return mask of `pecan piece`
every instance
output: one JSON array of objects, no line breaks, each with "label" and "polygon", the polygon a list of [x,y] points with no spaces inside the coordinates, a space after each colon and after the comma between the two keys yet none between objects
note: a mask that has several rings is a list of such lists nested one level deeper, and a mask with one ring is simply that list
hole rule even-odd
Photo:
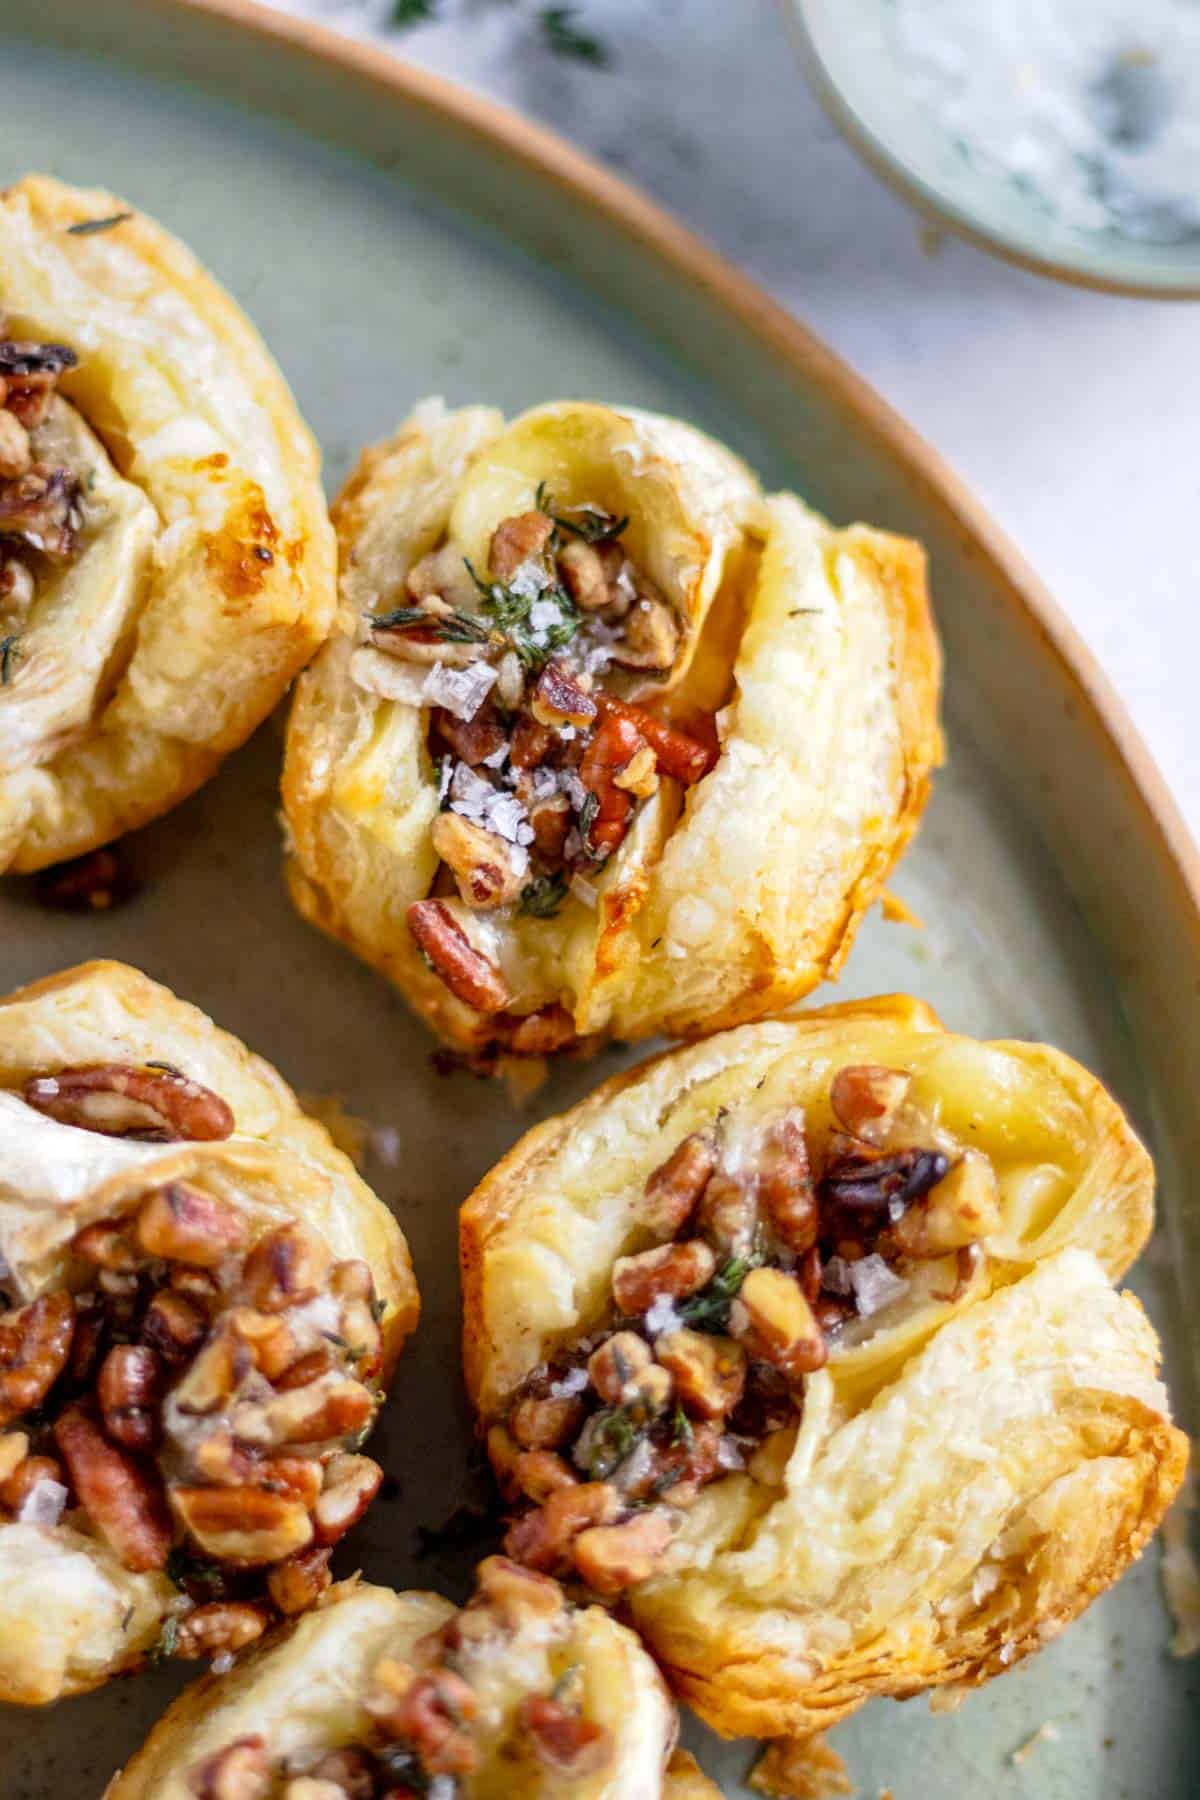
[{"label": "pecan piece", "polygon": [[838,1070],[831,1085],[830,1102],[833,1113],[844,1131],[876,1147],[882,1145],[909,1093],[913,1078],[908,1072],[877,1065],[848,1065]]},{"label": "pecan piece", "polygon": [[562,1007],[556,1004],[523,1016],[516,1023],[508,1040],[508,1049],[515,1055],[543,1056],[555,1053],[574,1041],[576,1035],[573,1017]]},{"label": "pecan piece", "polygon": [[118,1345],[109,1351],[99,1371],[97,1396],[106,1432],[111,1439],[131,1450],[147,1451],[156,1443],[160,1432],[160,1406],[164,1382],[164,1370],[154,1350],[143,1345]]},{"label": "pecan piece", "polygon": [[247,1402],[236,1408],[236,1429],[245,1441],[267,1445],[324,1443],[360,1433],[374,1418],[375,1401],[365,1386],[354,1379],[331,1377],[280,1393],[263,1403]]},{"label": "pecan piece", "polygon": [[408,1665],[386,1657],[375,1669],[375,1686],[365,1705],[383,1736],[400,1741],[414,1753],[424,1775],[464,1775],[475,1767],[476,1751],[467,1728],[479,1707],[475,1692],[461,1676],[446,1667],[437,1667],[418,1675]]},{"label": "pecan piece", "polygon": [[491,910],[510,903],[520,895],[524,879],[514,863],[509,844],[503,837],[451,811],[438,813],[431,832],[432,847],[452,873],[462,900],[475,911]]},{"label": "pecan piece", "polygon": [[678,1244],[668,1244],[637,1255],[617,1258],[612,1272],[612,1292],[617,1305],[623,1313],[629,1316],[645,1312],[661,1297],[680,1301],[696,1293],[709,1282],[716,1270],[716,1258],[710,1247],[697,1238]]},{"label": "pecan piece", "polygon": [[208,1330],[208,1317],[195,1302],[187,1296],[170,1290],[163,1290],[155,1295],[144,1317],[141,1332],[141,1341],[169,1362],[185,1362],[198,1350]]},{"label": "pecan piece", "polygon": [[93,1223],[76,1234],[71,1247],[74,1253],[99,1268],[128,1273],[138,1269],[140,1256],[122,1228],[114,1223]]},{"label": "pecan piece", "polygon": [[313,1547],[297,1553],[272,1568],[267,1577],[268,1593],[277,1610],[287,1618],[307,1610],[315,1604],[329,1587],[331,1579],[329,1570],[330,1550],[322,1547]]},{"label": "pecan piece", "polygon": [[15,479],[0,484],[0,536],[15,537],[51,558],[65,557],[72,551],[79,518],[77,507],[79,482],[70,469],[35,462]]},{"label": "pecan piece", "polygon": [[52,1484],[52,1488],[62,1488],[61,1500],[66,1501],[66,1492],[61,1465],[53,1458],[35,1455],[26,1457],[0,1488],[0,1503],[20,1519],[25,1507],[37,1489],[45,1484]]},{"label": "pecan piece", "polygon": [[507,1557],[494,1555],[483,1560],[476,1572],[477,1594],[470,1603],[471,1607],[483,1606],[494,1612],[505,1629],[516,1631],[530,1618],[558,1618],[565,1610],[565,1598],[559,1585],[548,1577],[522,1567]]},{"label": "pecan piece", "polygon": [[759,1154],[760,1195],[778,1237],[797,1256],[803,1256],[816,1245],[819,1227],[818,1205],[810,1171],[802,1110],[793,1109],[767,1129]]},{"label": "pecan piece", "polygon": [[[311,1773],[313,1779],[333,1784],[337,1791],[337,1800],[374,1800],[377,1791],[371,1760],[366,1752],[349,1747],[328,1752],[314,1764]],[[292,1800],[291,1795],[285,1795],[285,1800]]]},{"label": "pecan piece", "polygon": [[28,432],[12,411],[0,411],[0,481],[8,481],[24,475],[30,467],[32,460]]},{"label": "pecan piece", "polygon": [[501,583],[509,583],[524,563],[541,556],[554,532],[554,520],[537,509],[504,519],[493,532],[489,552],[489,569],[494,580]]},{"label": "pecan piece", "polygon": [[151,1192],[140,1208],[133,1228],[137,1243],[146,1256],[208,1269],[217,1267],[243,1247],[247,1229],[228,1204],[182,1181],[167,1184]]},{"label": "pecan piece", "polygon": [[577,1485],[578,1478],[563,1457],[553,1451],[537,1449],[521,1452],[513,1460],[512,1475],[517,1489],[536,1504],[541,1505],[555,1492]]},{"label": "pecan piece", "polygon": [[578,1534],[572,1545],[572,1558],[581,1579],[597,1593],[611,1595],[645,1581],[652,1576],[666,1551],[674,1534],[674,1524],[669,1514],[660,1509],[649,1509],[620,1524],[595,1526]]},{"label": "pecan piece", "polygon": [[182,1139],[209,1141],[228,1138],[234,1130],[234,1116],[227,1103],[212,1091],[174,1070],[109,1064],[69,1067],[53,1075],[30,1078],[21,1094],[26,1103],[58,1121],[109,1135],[130,1135],[162,1141]]},{"label": "pecan piece", "polygon": [[707,1239],[726,1257],[744,1258],[753,1251],[759,1224],[759,1209],[756,1180],[747,1174],[718,1167],[707,1185],[700,1202],[696,1221]]},{"label": "pecan piece", "polygon": [[508,1005],[511,995],[501,970],[472,946],[465,932],[442,902],[432,899],[413,903],[407,910],[407,924],[417,945],[451,993],[465,1005],[487,1017],[500,1012]]},{"label": "pecan piece", "polygon": [[519,1712],[520,1722],[531,1738],[538,1760],[557,1774],[576,1779],[598,1773],[611,1763],[615,1751],[610,1731],[551,1698],[531,1695],[522,1700]]},{"label": "pecan piece", "polygon": [[678,623],[672,609],[661,600],[647,595],[638,599],[626,615],[623,639],[613,646],[613,660],[624,667],[664,672],[672,667],[679,650],[680,634]]},{"label": "pecan piece", "polygon": [[332,1545],[348,1532],[365,1513],[379,1489],[383,1477],[381,1468],[366,1456],[337,1453],[326,1465],[323,1488],[313,1510],[318,1542],[324,1545]]},{"label": "pecan piece", "polygon": [[240,1288],[254,1308],[265,1313],[277,1313],[315,1298],[322,1288],[329,1273],[332,1259],[324,1240],[302,1222],[294,1221],[273,1230],[259,1239],[246,1258]]},{"label": "pecan piece", "polygon": [[58,1418],[53,1435],[70,1477],[70,1483],[86,1513],[124,1566],[138,1573],[164,1568],[171,1543],[171,1529],[160,1486],[143,1467],[109,1442],[81,1408],[72,1406]]},{"label": "pecan piece", "polygon": [[270,1762],[261,1736],[248,1736],[237,1740],[206,1759],[190,1772],[187,1783],[198,1800],[265,1800],[273,1782]]},{"label": "pecan piece", "polygon": [[506,744],[506,734],[493,703],[488,699],[471,720],[462,720],[444,708],[434,708],[431,717],[431,729],[442,739],[457,758],[473,767],[481,764]]},{"label": "pecan piece", "polygon": [[566,725],[583,728],[591,724],[597,716],[597,704],[589,692],[561,661],[553,660],[546,664],[537,678],[530,701],[530,709],[536,722],[549,728],[558,729]]},{"label": "pecan piece", "polygon": [[224,1653],[235,1654],[260,1637],[267,1628],[269,1616],[264,1608],[249,1603],[218,1601],[197,1607],[185,1616],[179,1626],[174,1654],[188,1660]]},{"label": "pecan piece", "polygon": [[313,1527],[304,1503],[257,1487],[205,1486],[172,1487],[170,1501],[189,1536],[213,1559],[243,1567],[254,1567],[282,1560],[307,1547],[313,1541]]},{"label": "pecan piece", "polygon": [[639,1380],[653,1364],[652,1354],[643,1339],[632,1331],[620,1331],[611,1336],[592,1353],[587,1366],[588,1376],[597,1393],[608,1405],[619,1406],[637,1397]]},{"label": "pecan piece", "polygon": [[746,1356],[740,1346],[731,1340],[683,1328],[658,1337],[654,1347],[656,1357],[672,1376],[676,1395],[688,1413],[710,1420],[726,1417],[741,1400],[746,1378]]},{"label": "pecan piece", "polygon": [[621,717],[606,716],[585,748],[579,771],[583,786],[595,797],[596,807],[585,837],[585,849],[601,858],[610,855],[620,846],[629,828],[634,804],[633,795],[616,784],[615,776],[627,767],[645,742],[635,724]]},{"label": "pecan piece", "polygon": [[506,1554],[517,1562],[544,1574],[565,1566],[573,1538],[590,1528],[611,1522],[620,1512],[620,1500],[616,1491],[609,1482],[588,1482],[554,1492],[542,1507],[517,1518],[508,1531],[504,1546]]},{"label": "pecan piece", "polygon": [[964,1249],[998,1229],[1001,1221],[998,1185],[991,1161],[980,1152],[969,1150],[929,1192],[914,1202],[880,1239],[881,1248],[918,1259],[936,1258]]},{"label": "pecan piece", "polygon": [[714,1133],[707,1129],[690,1133],[647,1179],[639,1215],[642,1222],[660,1239],[673,1238],[690,1219],[716,1166],[716,1142]]},{"label": "pecan piece", "polygon": [[529,1395],[518,1401],[509,1417],[509,1427],[518,1444],[525,1448],[556,1448],[573,1437],[582,1423],[584,1410],[582,1401],[576,1396],[550,1397]]},{"label": "pecan piece", "polygon": [[543,762],[555,740],[555,734],[551,728],[541,723],[525,711],[518,718],[513,730],[510,748],[510,759],[514,768],[519,770],[534,769]]},{"label": "pecan piece", "polygon": [[564,582],[575,603],[584,611],[595,611],[613,604],[620,596],[615,584],[624,560],[623,553],[617,543],[593,545],[581,539],[573,539],[559,551],[558,560]]},{"label": "pecan piece", "polygon": [[4,387],[4,403],[29,430],[44,422],[51,397],[63,372],[78,365],[78,358],[75,352],[65,345],[2,338],[0,342],[0,379]]},{"label": "pecan piece", "polygon": [[66,1365],[75,1327],[75,1308],[70,1294],[60,1290],[42,1296],[0,1321],[0,1427],[7,1425],[39,1405]]},{"label": "pecan piece", "polygon": [[660,768],[667,774],[685,785],[692,785],[709,773],[719,759],[716,749],[658,719],[641,707],[606,693],[597,696],[598,711],[603,719],[621,719],[631,724],[655,752]]},{"label": "pecan piece", "polygon": [[750,1355],[766,1361],[791,1380],[822,1367],[827,1358],[826,1345],[811,1308],[798,1282],[784,1271],[761,1266],[748,1272],[730,1309],[730,1331]]}]

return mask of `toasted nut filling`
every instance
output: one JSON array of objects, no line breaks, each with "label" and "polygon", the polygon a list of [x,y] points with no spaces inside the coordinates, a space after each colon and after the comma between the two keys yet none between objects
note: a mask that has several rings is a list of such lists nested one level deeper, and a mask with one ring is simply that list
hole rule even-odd
[{"label": "toasted nut filling", "polygon": [[[152,1187],[118,1215],[89,1222],[72,1242],[69,1266],[74,1292],[56,1288],[0,1317],[0,1517],[53,1528],[60,1518],[104,1540],[124,1567],[140,1572],[166,1569],[183,1594],[164,1627],[163,1648],[185,1655],[233,1655],[275,1619],[316,1603],[327,1584],[329,1549],[358,1521],[378,1489],[382,1472],[358,1450],[374,1419],[383,1345],[370,1266],[357,1259],[335,1261],[324,1239],[299,1220],[264,1231],[227,1200],[190,1181]],[[148,1088],[96,1068],[37,1080],[68,1126],[99,1117],[104,1128],[130,1124],[129,1106],[158,1108],[157,1118],[213,1125],[229,1112],[223,1101],[175,1073],[148,1070]]]},{"label": "toasted nut filling", "polygon": [[156,1139],[220,1140],[230,1136],[235,1126],[232,1110],[223,1099],[176,1070],[156,1067],[130,1067],[106,1064],[81,1066],[29,1079],[21,1093],[26,1103],[60,1122],[109,1135],[131,1135]]},{"label": "toasted nut filling", "polygon": [[[909,1072],[856,1065],[833,1073],[829,1105],[834,1127],[813,1138],[799,1106],[774,1107],[761,1118],[727,1117],[684,1137],[649,1175],[633,1223],[636,1240],[613,1264],[610,1308],[598,1327],[532,1374],[488,1433],[488,1454],[514,1513],[505,1545],[514,1558],[547,1574],[576,1575],[605,1595],[650,1578],[686,1511],[709,1482],[741,1470],[765,1487],[779,1487],[803,1409],[805,1378],[824,1365],[844,1330],[855,1320],[903,1303],[920,1264],[945,1261],[944,1284],[925,1287],[940,1302],[956,1303],[970,1291],[1001,1215],[996,1170],[979,1149],[962,1149],[912,1107]],[[924,1133],[937,1139],[937,1148],[920,1146]],[[851,1120],[868,1135],[850,1136]]]}]

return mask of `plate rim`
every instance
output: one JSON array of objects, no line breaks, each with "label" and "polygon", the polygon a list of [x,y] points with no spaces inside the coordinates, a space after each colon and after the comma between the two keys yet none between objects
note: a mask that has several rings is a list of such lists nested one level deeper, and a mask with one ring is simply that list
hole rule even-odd
[{"label": "plate rim", "polygon": [[261,42],[283,46],[318,65],[332,64],[411,109],[432,112],[494,153],[499,153],[604,217],[606,223],[673,276],[701,287],[768,351],[784,360],[799,379],[817,383],[834,406],[919,478],[923,500],[986,559],[1011,616],[1053,659],[1094,724],[1168,864],[1186,911],[1195,954],[1200,962],[1200,849],[1165,778],[1096,655],[1032,566],[937,450],[823,339],[681,221],[642,191],[553,130],[494,99],[414,65],[390,50],[340,34],[325,25],[249,0],[139,0],[140,5],[163,14],[202,14]]}]

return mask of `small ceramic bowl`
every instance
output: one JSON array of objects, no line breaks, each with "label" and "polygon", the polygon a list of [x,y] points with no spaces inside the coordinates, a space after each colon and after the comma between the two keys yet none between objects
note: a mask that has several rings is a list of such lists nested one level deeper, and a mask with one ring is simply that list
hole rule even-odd
[{"label": "small ceramic bowl", "polygon": [[1138,241],[1112,231],[1085,230],[1059,219],[1045,200],[1003,175],[974,163],[923,109],[900,65],[893,32],[894,0],[784,0],[797,29],[800,46],[814,89],[833,122],[877,173],[928,217],[1004,258],[1059,279],[1106,290],[1157,297],[1200,298],[1200,233],[1170,243]]}]

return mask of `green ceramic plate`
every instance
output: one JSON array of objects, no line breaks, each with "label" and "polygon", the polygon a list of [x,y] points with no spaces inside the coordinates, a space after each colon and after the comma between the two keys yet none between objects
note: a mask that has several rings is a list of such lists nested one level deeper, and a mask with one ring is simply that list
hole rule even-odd
[{"label": "green ceramic plate", "polygon": [[[1140,242],[1119,233],[1081,230],[1057,218],[1045,199],[1003,175],[969,162],[949,135],[924,113],[899,67],[892,32],[895,0],[785,0],[814,88],[834,123],[883,178],[933,219],[1006,258],[1046,274],[1088,286],[1147,296],[1190,298],[1200,297],[1200,236],[1190,235],[1175,243]],[[1138,10],[1132,5],[1129,14],[1132,30]]]},{"label": "green ceramic plate", "polygon": [[[0,180],[30,167],[113,186],[184,235],[251,312],[278,356],[324,446],[331,488],[360,444],[389,430],[417,396],[433,391],[514,408],[557,394],[596,395],[678,411],[728,439],[773,481],[794,484],[837,519],[865,518],[920,535],[929,545],[948,656],[950,760],[921,838],[896,883],[926,929],[868,923],[840,992],[912,988],[967,1032],[1050,1038],[1097,1067],[1121,1095],[1160,1154],[1165,1228],[1138,1281],[1168,1339],[1179,1411],[1195,1422],[1196,1313],[1176,1301],[1200,1271],[1200,1222],[1188,1179],[1200,1162],[1200,944],[1193,853],[1144,755],[1089,659],[1019,561],[928,450],[818,344],[645,202],[533,127],[384,59],[229,0],[5,0]],[[368,1169],[409,1232],[427,1307],[377,1441],[396,1486],[353,1545],[368,1575],[401,1585],[460,1584],[467,1558],[419,1546],[466,1491],[469,1433],[458,1385],[455,1205],[519,1129],[502,1093],[432,1073],[428,1041],[384,984],[293,918],[282,893],[275,812],[280,733],[270,724],[207,790],[132,845],[146,889],[128,909],[84,922],[38,911],[18,884],[0,898],[0,990],[92,954],[124,957],[171,983],[276,1061],[301,1090],[341,1093],[352,1112],[400,1129],[407,1147],[399,1166]],[[889,1786],[897,1800],[1030,1796],[1184,1800],[1200,1793],[1200,1667],[1170,1660],[1154,1552],[1055,1646],[945,1716],[879,1702],[835,1735],[867,1797]],[[93,1800],[180,1683],[169,1668],[43,1713],[8,1713],[0,1723],[2,1800]],[[751,1751],[689,1735],[730,1794],[742,1793]],[[556,1073],[529,1116],[566,1104],[612,1065]],[[1015,1768],[1009,1756],[1047,1719],[1061,1732]]]}]

